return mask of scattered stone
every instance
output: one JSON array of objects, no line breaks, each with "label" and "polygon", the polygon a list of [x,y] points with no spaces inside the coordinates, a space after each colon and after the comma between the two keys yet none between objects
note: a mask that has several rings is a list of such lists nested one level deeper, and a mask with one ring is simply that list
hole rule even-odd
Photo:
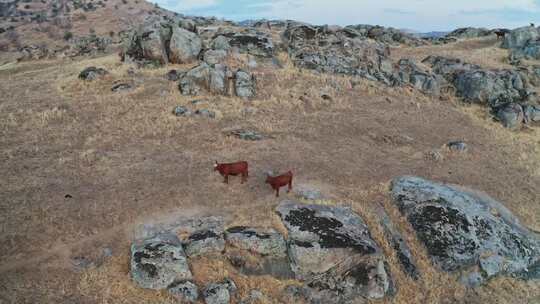
[{"label": "scattered stone", "polygon": [[215,118],[216,116],[215,112],[211,111],[207,109],[199,109],[194,112],[195,116],[196,115],[207,118]]},{"label": "scattered stone", "polygon": [[92,81],[105,75],[109,72],[102,68],[92,67],[88,67],[81,71],[80,73],[78,77],[78,78],[83,80]]},{"label": "scattered stone", "polygon": [[199,297],[198,289],[196,285],[189,281],[184,282],[179,282],[171,284],[168,288],[168,292],[176,299],[182,303],[196,303]]},{"label": "scattered stone", "polygon": [[72,264],[74,267],[76,271],[83,271],[89,268],[95,264],[89,259],[85,257],[81,256],[78,256],[71,259]]},{"label": "scattered stone", "polygon": [[468,150],[468,146],[465,142],[461,141],[452,141],[447,144],[447,147],[452,151],[461,152],[465,152]]},{"label": "scattered stone", "polygon": [[225,241],[222,234],[213,230],[201,230],[203,231],[198,231],[189,236],[187,242],[185,246],[185,252],[187,256],[192,257],[211,254],[216,253],[220,253],[224,251],[225,247]]},{"label": "scattered stone", "polygon": [[209,101],[205,99],[195,99],[189,102],[193,105],[195,105],[204,103],[208,103]]},{"label": "scattered stone", "polygon": [[236,71],[235,80],[235,92],[238,97],[247,98],[253,98],[256,94],[256,85],[255,76],[248,72],[242,70]]},{"label": "scattered stone", "polygon": [[475,267],[483,269],[480,273],[481,278],[473,271],[462,276],[462,281],[471,286],[475,286],[496,275],[518,273],[523,271],[540,260],[540,240],[538,236],[519,224],[518,220],[501,204],[486,195],[475,193],[453,186],[440,184],[419,178],[406,176],[397,178],[392,182],[391,190],[394,202],[415,230],[419,239],[426,247],[431,260],[443,270],[448,271],[465,271]]},{"label": "scattered stone", "polygon": [[321,98],[326,101],[331,101],[333,100],[331,96],[327,94],[323,94],[322,93]]},{"label": "scattered stone", "polygon": [[496,118],[498,120],[502,123],[504,127],[511,129],[519,129],[524,121],[524,115],[523,108],[519,104],[513,103],[509,103],[494,109]]},{"label": "scattered stone", "polygon": [[429,160],[436,162],[440,162],[444,160],[444,155],[438,150],[431,150],[426,154],[426,158]]},{"label": "scattered stone", "polygon": [[399,261],[405,273],[415,280],[418,280],[419,276],[420,276],[416,262],[411,252],[409,247],[396,227],[382,206],[378,206],[378,208],[376,209],[379,220],[384,230],[386,237],[396,252]]},{"label": "scattered stone", "polygon": [[371,299],[379,299],[388,294],[393,283],[383,256],[380,249],[371,237],[368,228],[361,218],[349,208],[315,205],[304,205],[289,201],[284,201],[275,209],[288,231],[289,245],[288,251],[292,269],[295,273],[297,279],[307,281],[306,287],[311,295],[330,294],[334,302],[347,301],[357,297],[365,297]]},{"label": "scattered stone", "polygon": [[130,90],[134,87],[130,84],[126,83],[117,83],[111,87],[111,91],[116,92],[118,92]]},{"label": "scattered stone", "polygon": [[258,141],[262,140],[266,138],[267,137],[257,132],[252,130],[239,129],[231,131],[227,133],[227,135],[232,136],[234,136],[242,140],[253,141]]},{"label": "scattered stone", "polygon": [[183,74],[184,73],[177,71],[179,70],[170,70],[166,75],[167,80],[172,81],[178,81],[181,77]]},{"label": "scattered stone", "polygon": [[190,116],[192,112],[185,107],[181,106],[176,106],[173,110],[173,114],[176,116]]},{"label": "scattered stone", "polygon": [[135,242],[131,247],[131,275],[134,281],[142,288],[157,289],[164,289],[175,282],[188,280],[192,279],[192,274],[189,268],[183,248],[180,242],[176,236],[171,234],[161,235],[154,238],[140,242]]},{"label": "scattered stone", "polygon": [[227,279],[222,283],[211,283],[204,289],[203,294],[204,299],[206,304],[229,304],[231,299],[231,293],[233,293],[237,290],[236,286],[232,280]]}]

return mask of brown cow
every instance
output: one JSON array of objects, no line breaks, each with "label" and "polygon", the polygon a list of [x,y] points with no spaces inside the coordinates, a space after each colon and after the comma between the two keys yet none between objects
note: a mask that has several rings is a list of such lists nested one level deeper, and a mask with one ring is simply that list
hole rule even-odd
[{"label": "brown cow", "polygon": [[267,176],[266,183],[270,184],[272,188],[276,191],[276,197],[279,197],[279,192],[280,188],[288,185],[288,188],[287,193],[288,191],[289,193],[292,188],[293,173],[289,170],[288,172],[284,174],[279,176],[273,177],[269,175]]},{"label": "brown cow", "polygon": [[248,175],[248,163],[244,161],[236,162],[237,163],[219,164],[216,160],[214,167],[214,171],[219,171],[219,172],[224,178],[224,183],[228,183],[228,178],[231,174],[233,176],[242,175],[242,179],[241,183],[243,184],[247,179]]}]

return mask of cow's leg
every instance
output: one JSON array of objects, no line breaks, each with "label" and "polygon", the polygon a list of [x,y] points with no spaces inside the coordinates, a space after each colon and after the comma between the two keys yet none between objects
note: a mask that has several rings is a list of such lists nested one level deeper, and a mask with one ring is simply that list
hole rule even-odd
[{"label": "cow's leg", "polygon": [[288,188],[287,192],[289,193],[292,189],[292,179],[288,184]]},{"label": "cow's leg", "polygon": [[229,176],[227,173],[225,176],[224,174],[224,183],[228,184]]},{"label": "cow's leg", "polygon": [[242,174],[242,178],[241,182],[242,184],[247,181],[247,171],[243,173]]},{"label": "cow's leg", "polygon": [[277,187],[276,192],[276,197],[279,197],[279,189],[281,188]]}]

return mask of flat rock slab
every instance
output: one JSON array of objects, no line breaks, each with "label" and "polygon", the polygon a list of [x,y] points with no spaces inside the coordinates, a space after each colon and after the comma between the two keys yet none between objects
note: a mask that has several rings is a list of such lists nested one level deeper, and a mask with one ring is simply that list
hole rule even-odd
[{"label": "flat rock slab", "polygon": [[233,265],[242,273],[246,275],[270,275],[277,278],[284,279],[290,279],[294,278],[294,273],[292,272],[287,254],[287,245],[282,235],[273,229],[256,228],[238,226],[226,229],[225,236],[228,247],[227,256]]},{"label": "flat rock slab", "polygon": [[479,194],[453,186],[441,184],[416,177],[407,176],[396,178],[392,183],[392,196],[394,202],[416,231],[418,237],[425,246],[433,262],[445,271],[463,271],[462,282],[472,286],[477,286],[489,278],[504,273],[519,273],[538,262],[540,258],[540,240],[538,236],[519,224],[518,220],[505,207],[488,196]]},{"label": "flat rock slab", "polygon": [[320,296],[336,297],[344,301],[358,297],[366,297],[372,299],[382,298],[391,291],[392,281],[380,249],[371,237],[368,228],[362,219],[349,208],[317,205],[305,205],[290,201],[283,201],[276,210],[288,231],[288,251],[292,269],[295,273],[297,279],[305,281],[312,294],[320,294]]},{"label": "flat rock slab", "polygon": [[157,236],[154,238],[139,242],[134,243],[131,248],[131,275],[133,279],[140,287],[152,289],[165,289],[173,283],[192,279],[192,275],[182,246],[178,238],[175,235],[169,234]]},{"label": "flat rock slab", "polygon": [[192,257],[210,254],[220,254],[224,251],[225,247],[225,241],[222,233],[219,231],[209,229],[207,230],[201,230],[196,232],[192,234],[188,237],[185,251],[188,256]]}]

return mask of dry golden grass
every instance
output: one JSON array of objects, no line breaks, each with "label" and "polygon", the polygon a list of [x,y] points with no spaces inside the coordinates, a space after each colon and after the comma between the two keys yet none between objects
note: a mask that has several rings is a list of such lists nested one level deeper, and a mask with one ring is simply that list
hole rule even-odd
[{"label": "dry golden grass", "polygon": [[[0,134],[0,168],[4,179],[0,186],[0,262],[0,299],[7,303],[173,303],[166,293],[140,290],[130,280],[128,274],[130,233],[139,223],[158,221],[172,214],[188,215],[224,215],[227,226],[240,225],[271,227],[286,232],[273,210],[279,202],[264,181],[266,170],[295,171],[295,183],[317,185],[328,199],[317,203],[349,206],[362,215],[389,260],[392,273],[398,285],[398,294],[381,303],[535,303],[540,295],[538,282],[525,282],[504,278],[497,279],[478,289],[467,290],[456,282],[455,276],[435,269],[411,228],[388,199],[388,182],[398,175],[413,174],[439,181],[458,184],[482,191],[503,202],[525,224],[539,231],[540,215],[537,190],[540,185],[540,141],[538,128],[522,132],[511,132],[494,123],[483,108],[463,105],[454,98],[442,101],[406,88],[390,88],[361,79],[352,86],[350,77],[318,74],[295,69],[284,54],[279,54],[285,68],[275,69],[261,63],[256,70],[259,94],[255,100],[210,95],[193,97],[181,96],[175,84],[165,80],[164,75],[171,68],[186,69],[190,66],[169,66],[157,69],[136,69],[133,75],[113,56],[77,61],[48,61],[19,64],[0,68]],[[239,274],[222,259],[192,261],[198,282],[231,276],[239,286],[239,294],[244,297],[252,289],[259,289],[276,301],[281,288],[292,282],[265,277],[248,278]],[[417,283],[402,272],[392,248],[385,238],[373,208],[380,202],[402,232],[417,258],[422,277]],[[233,161],[242,159],[250,161],[250,179],[244,186],[234,177],[228,186],[212,170],[213,160]],[[94,258],[104,246],[112,248],[115,255],[104,264],[81,273],[73,270],[70,259],[78,254]],[[210,109],[218,113],[217,119],[175,117],[170,111],[177,105]],[[272,137],[260,142],[246,142],[224,135],[224,130],[249,127]],[[78,73],[86,66],[105,67],[111,74],[93,83],[77,80]],[[469,51],[458,45],[421,48],[421,56],[448,50],[460,56]],[[471,149],[466,153],[453,153],[442,148],[451,140],[465,140]],[[109,91],[115,81],[134,83],[135,89],[120,94]],[[489,66],[501,65],[499,53],[489,51],[483,60]],[[485,42],[465,43],[480,61]],[[424,159],[424,154],[439,150],[445,158],[438,162]],[[246,58],[233,58],[235,66],[243,66]],[[191,100],[205,98],[207,103],[192,105]],[[281,199],[294,198],[293,194],[282,193]],[[331,100],[322,99],[321,94],[331,95]]]}]

